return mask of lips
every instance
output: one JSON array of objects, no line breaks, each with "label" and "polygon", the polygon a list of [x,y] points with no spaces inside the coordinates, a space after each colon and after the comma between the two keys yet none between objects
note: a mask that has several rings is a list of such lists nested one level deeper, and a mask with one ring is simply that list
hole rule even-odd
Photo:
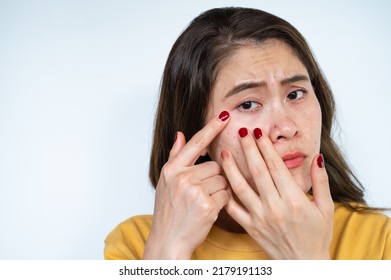
[{"label": "lips", "polygon": [[291,169],[299,167],[303,164],[307,156],[303,153],[298,151],[293,153],[288,153],[283,156],[282,159],[289,170],[290,169]]}]

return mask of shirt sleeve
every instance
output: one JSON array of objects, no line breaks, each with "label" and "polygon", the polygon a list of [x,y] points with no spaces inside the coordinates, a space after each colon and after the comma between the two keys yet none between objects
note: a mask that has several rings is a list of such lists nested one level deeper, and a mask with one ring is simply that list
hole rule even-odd
[{"label": "shirt sleeve", "polygon": [[109,233],[105,240],[104,255],[105,260],[139,260],[143,258],[145,246],[149,235],[152,222],[152,216],[148,215],[142,215],[133,217],[121,223]]},{"label": "shirt sleeve", "polygon": [[127,247],[122,244],[118,242],[114,242],[107,240],[105,240],[104,255],[104,259],[107,260],[133,260],[137,259]]}]

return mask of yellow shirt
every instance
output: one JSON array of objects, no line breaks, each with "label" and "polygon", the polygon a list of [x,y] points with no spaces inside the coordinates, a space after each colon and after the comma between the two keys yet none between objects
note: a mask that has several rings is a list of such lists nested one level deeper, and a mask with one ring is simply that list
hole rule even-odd
[{"label": "yellow shirt", "polygon": [[[384,259],[391,260],[391,219],[384,214],[376,212],[364,213],[355,212],[343,206],[336,204],[334,218],[334,230],[332,242],[330,248],[330,255],[332,259],[349,259],[356,260],[360,259],[379,260]],[[240,260],[241,259],[269,259],[256,242],[247,234],[229,233],[215,226],[213,226],[205,241],[193,253],[192,258],[197,260],[228,259]],[[120,224],[106,237],[104,255],[105,259],[142,259],[145,245],[149,234],[152,222],[152,215],[134,216]]]}]

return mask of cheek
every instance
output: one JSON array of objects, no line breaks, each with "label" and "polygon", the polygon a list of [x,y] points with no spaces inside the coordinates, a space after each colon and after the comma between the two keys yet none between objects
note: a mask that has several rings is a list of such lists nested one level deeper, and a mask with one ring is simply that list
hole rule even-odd
[{"label": "cheek", "polygon": [[235,149],[240,145],[238,139],[237,133],[234,129],[230,129],[228,125],[214,140],[210,145],[208,151],[208,153],[212,160],[213,160],[219,163],[221,162],[220,157],[221,152],[225,150],[229,150],[232,154],[234,148]]},{"label": "cheek", "polygon": [[244,156],[239,140],[240,137],[238,132],[240,128],[245,127],[248,129],[249,134],[253,133],[254,128],[259,127],[265,127],[265,124],[260,123],[259,119],[261,119],[259,115],[255,114],[249,115],[245,117],[237,114],[238,113],[230,110],[231,118],[230,122],[227,126],[215,139],[211,144],[208,149],[208,153],[212,160],[220,163],[220,155],[223,150],[227,150],[231,152],[238,164],[240,166],[244,158]]},{"label": "cheek", "polygon": [[[230,152],[233,156],[238,167],[240,171],[245,178],[247,178],[248,173],[246,159],[240,144],[240,137],[238,133],[239,129],[247,125],[235,123],[230,123],[215,139],[211,144],[208,149],[208,153],[211,159],[221,165],[221,152],[225,150]],[[250,129],[248,133],[251,133]]]},{"label": "cheek", "polygon": [[[219,163],[221,162],[220,157],[222,151],[226,150],[230,152],[234,157],[237,161],[244,156],[240,145],[238,132],[240,128],[245,127],[249,127],[245,123],[234,121],[235,116],[231,115],[232,119],[225,129],[216,137],[209,147],[208,152],[212,160],[213,160]],[[239,162],[238,163],[239,166]]]},{"label": "cheek", "polygon": [[316,148],[319,152],[320,146],[321,136],[322,122],[322,118],[321,109],[319,105],[319,103],[317,103],[318,107],[317,105],[314,115],[313,113],[314,118],[311,119],[311,118],[308,120],[312,120],[311,125],[310,123],[311,129],[311,131],[314,133],[313,138],[316,143]]},{"label": "cheek", "polygon": [[310,103],[298,114],[299,118],[298,125],[300,131],[301,129],[303,141],[304,141],[308,148],[310,148],[309,152],[319,152],[321,136],[322,120],[322,115],[320,106],[318,101],[314,96],[314,100]]}]

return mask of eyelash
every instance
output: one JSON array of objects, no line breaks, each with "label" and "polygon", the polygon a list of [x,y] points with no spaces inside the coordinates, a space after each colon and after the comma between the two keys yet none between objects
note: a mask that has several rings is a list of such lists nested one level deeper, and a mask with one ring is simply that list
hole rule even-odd
[{"label": "eyelash", "polygon": [[[255,101],[250,100],[248,101],[243,102],[237,107],[240,111],[245,112],[251,112],[255,110],[260,106],[262,106],[262,105]],[[287,99],[290,101],[294,101],[302,99],[307,92],[303,89],[299,89],[294,91],[293,91],[288,94]],[[296,93],[300,92],[301,94],[297,99],[297,94],[295,98],[291,99],[288,97]],[[251,107],[246,109],[242,107],[247,106],[250,105]],[[252,104],[259,105],[253,108]]]},{"label": "eyelash", "polygon": [[[260,106],[260,104],[258,102],[254,101],[246,101],[242,103],[238,106],[239,111],[246,112],[251,112],[255,110],[258,106],[257,105],[254,109],[252,105],[255,104]],[[250,104],[251,108],[242,108],[245,106]]]},{"label": "eyelash", "polygon": [[300,89],[296,90],[292,92],[289,93],[287,97],[289,99],[289,96],[294,93],[301,92],[302,94],[299,98],[291,99],[290,100],[298,100],[303,98],[306,93],[307,92],[303,89]]}]

